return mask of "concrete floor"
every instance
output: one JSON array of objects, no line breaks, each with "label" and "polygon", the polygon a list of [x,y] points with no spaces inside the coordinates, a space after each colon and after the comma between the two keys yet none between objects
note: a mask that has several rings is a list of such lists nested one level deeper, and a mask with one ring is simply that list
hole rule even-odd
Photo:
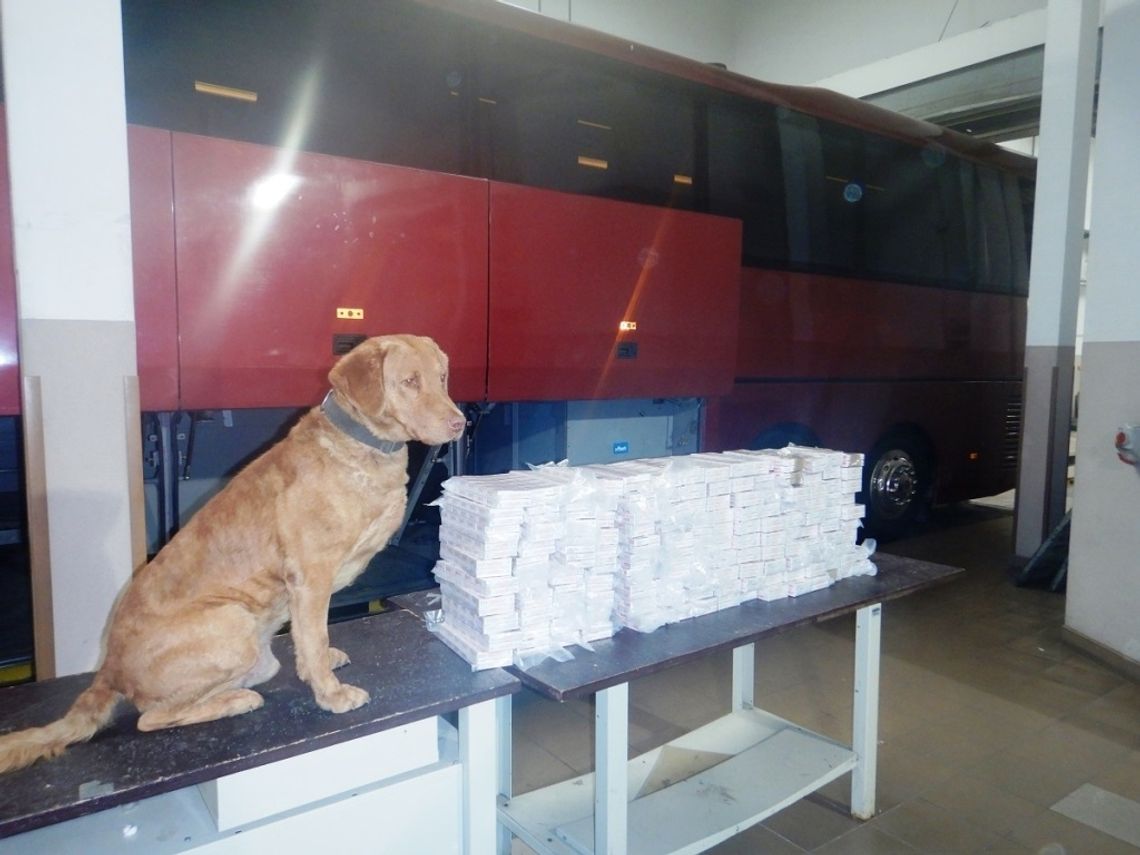
[{"label": "concrete floor", "polygon": [[[922,534],[890,544],[887,551],[968,568],[965,576],[950,584],[884,605],[877,816],[865,823],[849,817],[849,775],[711,850],[717,853],[1091,853],[1097,855],[1140,852],[1119,836],[1140,838],[1140,686],[1062,642],[1064,595],[1013,587],[1006,566],[1012,535],[1012,515],[1001,507],[969,505],[937,511]],[[850,741],[854,616],[786,633],[757,644],[756,705],[834,738]],[[731,681],[729,653],[672,669],[630,684],[630,737],[636,755],[726,712]],[[592,710],[588,700],[558,704],[524,691],[515,701],[514,780],[517,794],[592,770]],[[1114,813],[1096,808],[1078,822],[1053,807],[1087,783],[1116,796]],[[516,839],[515,852],[531,851]]]}]

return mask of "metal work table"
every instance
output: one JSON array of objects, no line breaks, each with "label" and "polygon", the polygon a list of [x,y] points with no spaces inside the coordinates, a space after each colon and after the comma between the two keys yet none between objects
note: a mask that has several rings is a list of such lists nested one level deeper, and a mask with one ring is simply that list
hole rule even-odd
[{"label": "metal work table", "polygon": [[[953,578],[961,569],[883,554],[874,557],[879,575],[848,579],[818,592],[772,602],[752,601],[734,608],[669,625],[647,634],[626,630],[593,645],[593,652],[574,647],[574,658],[566,663],[547,660],[527,670],[509,669],[530,689],[558,701],[595,694],[595,772],[515,797],[511,794],[511,698],[498,700],[501,851],[508,851],[512,833],[537,851],[550,853],[699,852],[769,816],[847,772],[852,772],[852,814],[868,819],[875,811],[875,792],[881,604]],[[754,707],[754,643],[767,636],[856,612],[853,745],[842,745]],[[728,715],[628,762],[628,682],[705,655],[728,649],[733,650],[733,682]],[[424,593],[396,599],[415,612],[429,607]]]},{"label": "metal work table", "polygon": [[[355,711],[337,715],[318,709],[309,688],[294,674],[292,642],[286,635],[274,639],[273,648],[283,667],[275,678],[259,688],[266,700],[262,708],[241,716],[151,733],[136,731],[137,713],[124,702],[115,720],[88,743],[71,746],[62,756],[0,777],[0,839],[185,788],[452,712],[459,711],[459,755],[462,768],[464,848],[485,851],[494,846],[494,702],[520,688],[517,679],[498,669],[476,672],[424,628],[421,618],[400,610],[329,627],[331,643],[347,652],[352,662],[337,673],[343,680],[368,690],[372,701]],[[92,677],[85,674],[0,690],[0,732],[45,724],[61,716]]]}]

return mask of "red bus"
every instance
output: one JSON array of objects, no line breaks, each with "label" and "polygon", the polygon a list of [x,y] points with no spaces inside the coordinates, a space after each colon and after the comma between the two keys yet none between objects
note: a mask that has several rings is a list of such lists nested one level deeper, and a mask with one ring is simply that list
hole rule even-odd
[{"label": "red bus", "polygon": [[[778,447],[790,442],[864,451],[867,455],[865,495],[872,525],[880,534],[899,532],[931,501],[951,502],[998,493],[1015,486],[1035,165],[1029,158],[826,91],[766,84],[609,38],[476,4],[479,21],[512,28],[482,68],[492,67],[496,97],[527,99],[527,120],[494,138],[496,154],[514,164],[524,152],[546,151],[543,163],[489,172],[493,177],[736,217],[744,226],[733,389],[706,400],[703,444],[710,449]],[[567,169],[581,153],[607,160],[612,177]],[[606,117],[607,131],[560,136],[582,115]],[[693,182],[669,182],[677,174],[694,176]]]},{"label": "red bus", "polygon": [[[319,401],[331,359],[362,335],[404,331],[432,334],[451,354],[454,398],[469,403],[474,427],[448,461],[449,470],[491,471],[568,454],[631,455],[805,443],[865,452],[870,525],[896,532],[931,501],[953,501],[1000,492],[1015,485],[1034,163],[1014,153],[826,91],[769,84],[486,0],[249,0],[240,3],[122,0],[130,145],[136,301],[143,408],[155,422],[150,472],[161,496],[193,469],[234,467],[296,409]],[[215,427],[227,448],[212,455],[202,444]],[[2,401],[3,413],[18,412],[14,381]]]}]

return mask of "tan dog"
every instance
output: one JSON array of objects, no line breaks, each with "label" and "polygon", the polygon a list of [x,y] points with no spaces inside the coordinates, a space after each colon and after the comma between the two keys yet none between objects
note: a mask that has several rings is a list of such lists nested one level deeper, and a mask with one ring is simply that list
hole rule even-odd
[{"label": "tan dog", "polygon": [[430,338],[402,335],[371,338],[342,358],[328,375],[333,389],[323,405],[312,410],[278,443],[240,472],[130,581],[113,612],[103,662],[94,679],[63,718],[49,725],[0,736],[0,773],[61,753],[70,744],[86,740],[109,721],[121,696],[140,709],[139,730],[147,731],[237,715],[261,707],[264,698],[250,688],[271,678],[280,666],[270,649],[271,636],[290,619],[298,675],[311,686],[317,703],[326,710],[343,713],[369,702],[367,691],[339,682],[332,670],[349,662],[344,652],[328,647],[327,614],[331,593],[349,584],[387,542],[403,519],[406,503],[407,439],[442,445],[460,437],[465,419],[447,394],[447,357]]}]

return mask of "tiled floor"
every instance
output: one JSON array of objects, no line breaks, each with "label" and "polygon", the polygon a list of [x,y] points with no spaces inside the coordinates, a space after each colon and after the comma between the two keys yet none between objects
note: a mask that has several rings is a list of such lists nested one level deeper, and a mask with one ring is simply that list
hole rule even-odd
[{"label": "tiled floor", "polygon": [[[1013,521],[1007,511],[970,506],[942,512],[927,533],[889,545],[890,551],[967,568],[964,579],[884,605],[877,816],[864,824],[849,817],[849,775],[711,850],[717,853],[1031,853],[1140,853],[1136,847],[1051,809],[1085,783],[1140,803],[1140,687],[1062,642],[1063,595],[1014,587],[1005,571]],[[764,708],[837,739],[850,741],[854,621],[850,617],[786,633],[757,645],[756,703]],[[731,656],[719,655],[634,682],[630,689],[630,738],[635,755],[721,715],[728,707]],[[553,703],[524,692],[515,700],[514,781],[519,793],[592,769],[592,708],[588,702]],[[530,852],[516,839],[515,852]]]}]

